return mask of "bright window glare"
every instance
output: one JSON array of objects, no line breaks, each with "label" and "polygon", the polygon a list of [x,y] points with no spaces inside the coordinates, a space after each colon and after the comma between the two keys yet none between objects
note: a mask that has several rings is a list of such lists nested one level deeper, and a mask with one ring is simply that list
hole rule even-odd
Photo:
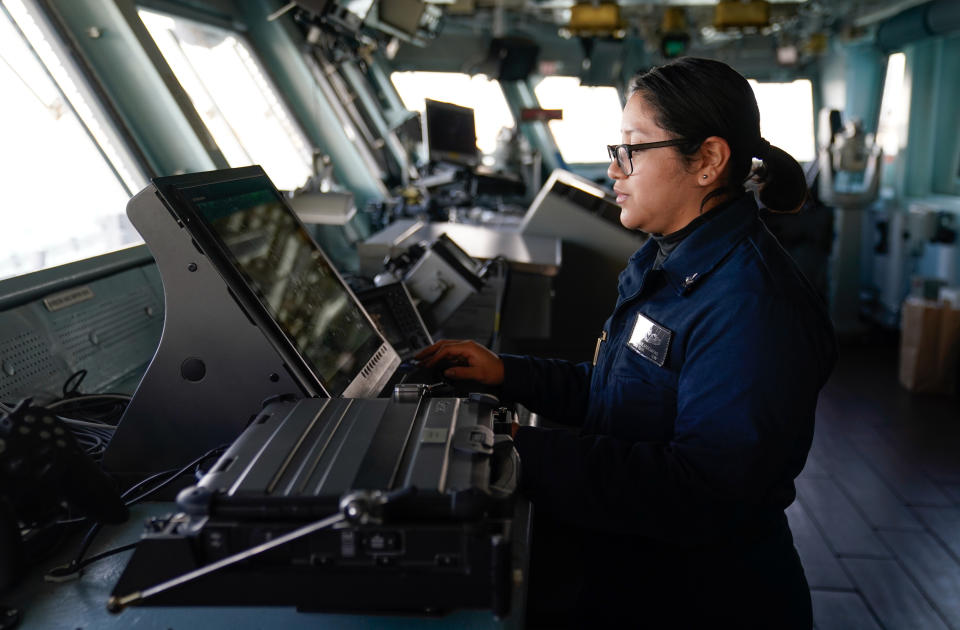
[{"label": "bright window glare", "polygon": [[621,106],[617,91],[614,87],[593,87],[581,86],[578,78],[572,77],[551,76],[543,79],[535,88],[536,97],[542,107],[548,109],[560,109],[564,112],[562,120],[549,121],[549,126],[564,160],[569,163],[601,163],[609,160],[605,145],[621,143]]},{"label": "bright window glare", "polygon": [[[0,206],[0,224],[6,237],[0,256],[0,279],[97,255],[140,242],[140,237],[124,215],[130,189],[138,186],[141,176],[132,165],[125,165],[119,155],[122,149],[112,146],[66,71],[36,23],[19,0],[4,0],[4,5],[16,21],[16,26],[0,11],[0,92],[3,96],[3,114],[0,118],[0,168],[6,184]],[[31,44],[26,44],[17,27]],[[63,98],[57,84],[69,100]]]},{"label": "bright window glare", "polygon": [[459,73],[420,72],[396,72],[391,75],[391,79],[406,108],[411,111],[423,112],[425,98],[446,102],[475,109],[475,117],[477,146],[483,154],[492,154],[497,146],[497,138],[502,127],[511,129],[516,125],[498,81],[488,79],[483,75],[471,76]]},{"label": "bright window glare", "polygon": [[894,53],[889,56],[880,109],[877,136],[887,160],[893,160],[901,148],[906,146],[907,138],[909,103],[909,91],[904,89],[905,67],[905,53]]},{"label": "bright window glare", "polygon": [[753,80],[749,81],[757,99],[760,115],[761,134],[766,140],[790,154],[799,162],[810,162],[815,158],[812,83],[804,78],[787,83],[759,83]]},{"label": "bright window glare", "polygon": [[171,17],[141,9],[139,15],[231,167],[260,164],[278,188],[292,190],[302,186],[311,173],[311,151],[307,140],[291,119],[245,43],[229,31],[179,17]]}]

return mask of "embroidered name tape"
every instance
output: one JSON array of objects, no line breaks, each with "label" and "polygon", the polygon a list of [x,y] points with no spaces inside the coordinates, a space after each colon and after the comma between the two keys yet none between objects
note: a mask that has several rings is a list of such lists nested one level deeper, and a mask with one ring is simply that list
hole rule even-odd
[{"label": "embroidered name tape", "polygon": [[661,367],[664,365],[672,335],[671,331],[646,317],[640,312],[627,344],[632,350]]}]

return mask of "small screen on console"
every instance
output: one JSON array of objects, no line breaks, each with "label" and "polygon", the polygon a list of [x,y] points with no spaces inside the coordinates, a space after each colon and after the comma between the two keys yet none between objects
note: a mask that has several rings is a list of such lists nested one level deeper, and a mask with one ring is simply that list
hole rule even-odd
[{"label": "small screen on console", "polygon": [[425,99],[425,107],[424,111],[426,142],[431,160],[447,161],[474,166],[478,161],[478,150],[476,144],[476,131],[474,109],[444,102]]},{"label": "small screen on console", "polygon": [[255,178],[187,189],[183,191],[197,213],[228,249],[234,265],[275,321],[286,334],[318,378],[333,395],[339,395],[384,343],[373,326],[303,227],[292,215],[272,187],[250,187]]}]

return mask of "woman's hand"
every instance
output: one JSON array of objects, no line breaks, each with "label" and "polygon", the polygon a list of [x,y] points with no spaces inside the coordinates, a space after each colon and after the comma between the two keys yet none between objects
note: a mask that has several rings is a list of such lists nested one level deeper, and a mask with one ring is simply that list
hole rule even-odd
[{"label": "woman's hand", "polygon": [[496,354],[474,341],[448,340],[440,340],[420,352],[414,357],[428,367],[448,365],[443,371],[443,375],[448,378],[461,380],[465,379],[474,380],[487,385],[501,385],[504,377],[504,366],[502,361]]}]

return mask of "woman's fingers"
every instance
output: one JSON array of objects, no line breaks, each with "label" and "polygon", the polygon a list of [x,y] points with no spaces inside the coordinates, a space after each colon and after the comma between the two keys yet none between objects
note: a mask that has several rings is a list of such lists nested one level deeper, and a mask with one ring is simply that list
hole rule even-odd
[{"label": "woman's fingers", "polygon": [[497,355],[474,341],[450,340],[440,340],[420,351],[415,357],[427,367],[432,367],[441,362],[452,364],[444,370],[444,377],[461,380],[466,379],[475,380],[490,385],[500,385],[503,380],[503,363]]},{"label": "woman's fingers", "polygon": [[461,343],[456,340],[439,340],[419,351],[413,358],[417,360],[423,360],[430,357],[445,346],[458,343]]},{"label": "woman's fingers", "polygon": [[431,354],[426,354],[422,360],[425,365],[429,367],[436,365],[440,361],[446,360],[461,363],[470,363],[475,354],[471,346],[472,342],[458,341],[451,341],[438,346]]}]

